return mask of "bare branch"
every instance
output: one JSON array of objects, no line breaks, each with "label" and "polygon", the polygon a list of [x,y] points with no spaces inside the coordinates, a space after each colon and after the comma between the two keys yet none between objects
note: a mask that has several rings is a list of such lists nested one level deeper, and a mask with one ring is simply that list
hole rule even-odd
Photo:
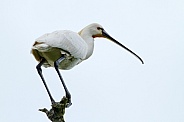
[{"label": "bare branch", "polygon": [[41,109],[38,110],[45,113],[46,113],[47,117],[53,122],[65,122],[64,119],[64,117],[63,117],[65,113],[66,103],[67,105],[68,99],[64,96],[61,100],[60,102],[56,102],[51,105],[52,107],[49,111],[45,108]]}]

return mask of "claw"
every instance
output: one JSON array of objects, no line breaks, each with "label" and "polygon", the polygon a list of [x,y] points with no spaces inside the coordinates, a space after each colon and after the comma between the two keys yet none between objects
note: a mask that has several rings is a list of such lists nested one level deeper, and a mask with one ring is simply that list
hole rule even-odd
[{"label": "claw", "polygon": [[66,104],[66,108],[68,108],[73,104],[71,102]]},{"label": "claw", "polygon": [[68,97],[64,96],[61,101],[60,103],[63,104],[65,104],[65,107],[68,108],[72,105],[71,100],[71,98],[66,98]]},{"label": "claw", "polygon": [[51,100],[52,105],[56,103],[54,100]]}]

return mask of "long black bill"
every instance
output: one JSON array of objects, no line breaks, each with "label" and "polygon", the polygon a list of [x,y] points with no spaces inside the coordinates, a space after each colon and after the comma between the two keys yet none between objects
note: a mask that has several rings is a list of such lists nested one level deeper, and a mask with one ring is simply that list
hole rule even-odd
[{"label": "long black bill", "polygon": [[102,30],[102,35],[107,38],[114,42],[115,43],[128,51],[138,58],[142,63],[143,64],[144,64],[143,60],[136,54],[132,51],[117,41],[113,38],[104,30]]}]

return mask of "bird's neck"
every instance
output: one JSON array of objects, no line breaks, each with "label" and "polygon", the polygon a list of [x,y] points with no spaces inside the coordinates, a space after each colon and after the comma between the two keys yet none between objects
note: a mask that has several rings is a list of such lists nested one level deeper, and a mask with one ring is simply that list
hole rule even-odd
[{"label": "bird's neck", "polygon": [[93,36],[88,33],[85,33],[81,32],[83,33],[79,32],[79,34],[84,40],[88,46],[88,51],[85,59],[89,58],[92,54],[94,49],[94,38],[92,37]]}]

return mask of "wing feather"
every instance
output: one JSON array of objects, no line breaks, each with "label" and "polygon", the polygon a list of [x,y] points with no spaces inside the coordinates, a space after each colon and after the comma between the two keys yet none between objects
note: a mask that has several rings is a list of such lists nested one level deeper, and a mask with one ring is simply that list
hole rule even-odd
[{"label": "wing feather", "polygon": [[85,56],[86,58],[88,48],[86,42],[81,38],[79,34],[68,30],[59,30],[61,31],[57,31],[50,33],[44,34],[44,35],[36,39],[36,42],[39,44],[32,47],[35,48],[39,49],[37,50],[43,51],[47,49],[49,50],[49,49],[53,47],[57,48],[61,48],[60,49],[68,52],[73,56],[76,58],[85,59]]}]

